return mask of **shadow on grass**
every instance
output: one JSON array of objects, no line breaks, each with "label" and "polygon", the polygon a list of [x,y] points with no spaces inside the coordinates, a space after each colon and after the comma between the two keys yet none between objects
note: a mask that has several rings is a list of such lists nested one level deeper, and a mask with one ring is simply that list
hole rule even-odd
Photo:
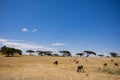
[{"label": "shadow on grass", "polygon": [[9,58],[14,57],[23,57],[21,56],[3,56],[6,57],[11,57]]}]

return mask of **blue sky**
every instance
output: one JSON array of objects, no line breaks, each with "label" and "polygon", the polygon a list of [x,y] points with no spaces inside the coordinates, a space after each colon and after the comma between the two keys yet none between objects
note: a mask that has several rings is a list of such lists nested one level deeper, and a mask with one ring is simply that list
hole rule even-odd
[{"label": "blue sky", "polygon": [[81,52],[85,50],[90,50],[101,53],[115,52],[120,53],[120,1],[118,0],[0,0],[0,46],[5,45],[20,48],[25,50],[28,49],[39,49],[39,47],[42,51],[43,49],[52,50],[70,50],[74,54],[77,52]]}]

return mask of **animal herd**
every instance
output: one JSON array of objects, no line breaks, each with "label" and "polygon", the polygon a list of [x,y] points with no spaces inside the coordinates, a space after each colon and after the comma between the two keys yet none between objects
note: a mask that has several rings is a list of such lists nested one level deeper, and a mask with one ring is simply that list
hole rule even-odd
[{"label": "animal herd", "polygon": [[[74,59],[74,62],[77,64],[79,64],[77,67],[77,70],[75,71],[80,72],[84,72],[84,66],[81,64],[78,63],[80,62],[76,60],[78,59]],[[58,65],[60,63],[58,61],[54,61],[53,63],[54,65]],[[104,63],[103,66],[103,67],[107,67],[109,64],[108,63]],[[116,63],[113,63],[114,66],[119,67],[119,64],[115,62]],[[111,59],[110,61],[113,62],[115,61]],[[97,68],[100,70],[101,68],[102,67]],[[87,59],[86,60],[87,62]]]},{"label": "animal herd", "polygon": [[[113,63],[114,66],[119,67],[119,64],[115,62],[116,63]],[[103,66],[106,67],[108,66],[108,63],[104,63]],[[112,60],[111,58],[111,62],[114,62],[113,58]]]}]

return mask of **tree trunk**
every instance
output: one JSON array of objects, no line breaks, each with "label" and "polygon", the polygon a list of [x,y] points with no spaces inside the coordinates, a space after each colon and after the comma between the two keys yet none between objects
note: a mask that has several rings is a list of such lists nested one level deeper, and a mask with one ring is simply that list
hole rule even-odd
[{"label": "tree trunk", "polygon": [[88,53],[86,57],[89,57],[90,53],[89,55]]},{"label": "tree trunk", "polygon": [[10,56],[9,52],[6,57],[10,57]]},{"label": "tree trunk", "polygon": [[11,53],[11,57],[15,56],[13,55],[15,54]]}]

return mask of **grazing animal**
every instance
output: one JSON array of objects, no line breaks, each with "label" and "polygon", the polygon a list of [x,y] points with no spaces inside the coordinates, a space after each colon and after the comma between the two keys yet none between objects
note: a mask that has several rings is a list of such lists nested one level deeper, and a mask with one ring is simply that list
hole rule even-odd
[{"label": "grazing animal", "polygon": [[111,59],[111,63],[112,62],[115,60]]},{"label": "grazing animal", "polygon": [[119,66],[118,63],[114,63],[114,65],[118,67]]},{"label": "grazing animal", "polygon": [[76,65],[77,64],[80,62],[76,61]]},{"label": "grazing animal", "polygon": [[101,67],[99,67],[98,70],[99,72],[101,69]]},{"label": "grazing animal", "polygon": [[77,65],[79,62],[75,59],[74,60],[74,61]]},{"label": "grazing animal", "polygon": [[52,64],[58,65],[58,61],[56,61]]},{"label": "grazing animal", "polygon": [[89,76],[87,73],[86,76]]},{"label": "grazing animal", "polygon": [[74,61],[75,62],[76,62],[75,58]]},{"label": "grazing animal", "polygon": [[106,67],[107,67],[107,63],[104,63],[103,66]]},{"label": "grazing animal", "polygon": [[78,65],[77,70],[77,72],[79,72],[83,71],[84,73],[84,70],[83,65]]}]

